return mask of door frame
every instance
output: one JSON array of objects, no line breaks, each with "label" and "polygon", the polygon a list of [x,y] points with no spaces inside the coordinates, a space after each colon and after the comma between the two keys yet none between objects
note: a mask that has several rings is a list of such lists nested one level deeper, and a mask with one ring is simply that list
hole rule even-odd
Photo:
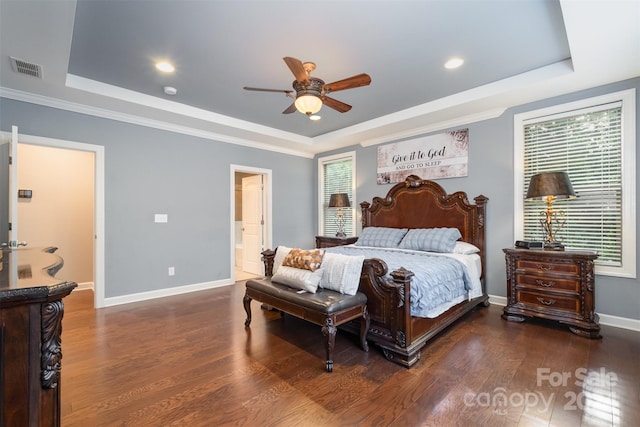
[{"label": "door frame", "polygon": [[90,152],[94,153],[94,237],[94,275],[93,279],[94,287],[94,308],[100,308],[104,307],[105,291],[105,219],[104,182],[105,178],[104,173],[105,169],[104,165],[105,159],[104,150],[103,146],[37,136],[25,134],[18,132],[18,144],[23,144],[36,145],[48,147]]},{"label": "door frame", "polygon": [[235,271],[235,248],[236,244],[235,233],[235,176],[236,172],[249,173],[263,176],[263,199],[264,221],[264,243],[265,249],[271,247],[272,237],[272,170],[247,166],[230,164],[230,207],[229,211],[230,249],[230,276],[234,283],[236,282]]}]

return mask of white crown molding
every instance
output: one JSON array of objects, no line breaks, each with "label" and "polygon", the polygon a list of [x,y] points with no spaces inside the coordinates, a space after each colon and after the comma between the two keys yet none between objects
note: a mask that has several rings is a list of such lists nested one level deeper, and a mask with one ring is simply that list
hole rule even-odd
[{"label": "white crown molding", "polygon": [[[503,94],[521,90],[552,79],[570,75],[574,73],[572,61],[568,59],[559,62],[517,75],[484,85],[390,114],[314,138],[314,142],[320,143],[338,138],[343,138],[360,133],[378,129],[382,129],[386,126],[420,118],[442,111],[459,108],[474,102],[490,99]],[[501,105],[478,113],[430,124],[422,127],[412,127],[406,130],[386,134],[382,136],[365,139],[359,142],[362,147],[375,145],[461,125],[494,118],[500,116],[508,108],[522,102],[516,98],[511,100],[510,105]]]},{"label": "white crown molding", "polygon": [[392,133],[381,137],[371,138],[360,143],[361,147],[366,147],[376,145],[387,142],[399,140],[426,134],[431,132],[469,124],[498,117],[506,111],[507,107],[502,107],[474,114],[463,116],[450,120],[443,121],[425,126],[401,132]]},{"label": "white crown molding", "polygon": [[72,88],[114,99],[180,115],[238,129],[306,145],[311,145],[312,139],[307,137],[251,122],[234,118],[195,107],[130,90],[67,73],[66,86]]},{"label": "white crown molding", "polygon": [[227,143],[307,158],[313,158],[313,154],[303,151],[280,147],[247,139],[228,136],[221,134],[146,118],[117,112],[101,108],[93,107],[49,97],[16,90],[0,86],[0,97],[6,98],[82,114],[153,128],[215,141]]}]

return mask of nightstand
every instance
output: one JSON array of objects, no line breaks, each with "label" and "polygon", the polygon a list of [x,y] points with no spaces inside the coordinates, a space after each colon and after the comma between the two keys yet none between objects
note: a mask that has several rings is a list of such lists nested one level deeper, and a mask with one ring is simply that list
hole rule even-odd
[{"label": "nightstand", "polygon": [[598,256],[597,252],[587,251],[555,251],[518,249],[508,248],[503,250],[506,260],[507,286],[507,304],[503,311],[502,317],[507,320],[521,322],[530,317],[553,320],[569,325],[569,329],[575,334],[590,338],[601,338],[599,320],[598,316],[595,312],[595,294],[594,261]]},{"label": "nightstand", "polygon": [[316,236],[316,248],[325,248],[346,245],[355,243],[359,239],[356,237],[346,237],[342,238],[333,236]]}]

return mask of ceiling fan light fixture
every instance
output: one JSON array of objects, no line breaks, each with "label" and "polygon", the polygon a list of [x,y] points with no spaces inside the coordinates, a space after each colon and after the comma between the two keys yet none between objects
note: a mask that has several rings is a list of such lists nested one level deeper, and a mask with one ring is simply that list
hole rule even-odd
[{"label": "ceiling fan light fixture", "polygon": [[321,119],[321,116],[317,115],[310,115],[309,118],[311,121],[317,121]]},{"label": "ceiling fan light fixture", "polygon": [[302,113],[309,116],[316,114],[321,108],[323,104],[321,99],[317,95],[304,94],[297,97],[295,103],[296,108]]}]

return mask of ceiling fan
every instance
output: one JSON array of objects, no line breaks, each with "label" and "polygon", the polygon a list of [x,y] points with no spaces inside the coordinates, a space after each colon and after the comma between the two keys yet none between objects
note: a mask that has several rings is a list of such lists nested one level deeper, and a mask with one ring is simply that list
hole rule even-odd
[{"label": "ceiling fan", "polygon": [[283,112],[283,114],[290,114],[297,110],[310,117],[315,114],[325,105],[341,113],[349,111],[352,107],[349,105],[328,96],[329,93],[368,85],[372,82],[369,75],[364,73],[331,83],[327,84],[321,79],[310,75],[316,67],[312,62],[302,62],[296,58],[288,57],[282,58],[294,75],[296,79],[293,83],[293,90],[268,89],[251,87],[244,87],[245,90],[256,91],[285,93],[285,95],[296,100],[287,108]]}]

